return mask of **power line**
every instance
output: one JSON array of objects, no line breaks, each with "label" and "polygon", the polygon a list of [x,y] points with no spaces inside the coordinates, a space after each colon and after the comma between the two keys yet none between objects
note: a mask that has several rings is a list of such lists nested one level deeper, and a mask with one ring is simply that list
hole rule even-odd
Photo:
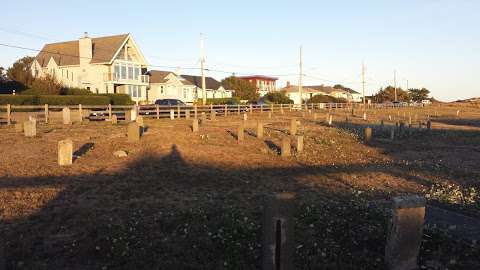
[{"label": "power line", "polygon": [[[86,59],[92,59],[87,57],[83,57],[79,55],[68,54],[52,51],[37,49],[22,46],[14,45],[10,44],[0,43],[0,46],[18,49],[36,52],[41,52],[48,53],[60,56],[71,57]],[[202,68],[198,67],[174,66],[161,65],[151,64],[147,64],[146,66],[154,68],[175,69],[179,68],[187,70],[199,70]],[[256,74],[238,72],[211,68],[205,68],[205,71],[221,73],[230,74],[238,74],[248,76],[252,76]],[[283,77],[291,76],[297,74],[274,74],[270,76]],[[111,61],[111,59],[100,59],[99,60],[107,62]]]}]

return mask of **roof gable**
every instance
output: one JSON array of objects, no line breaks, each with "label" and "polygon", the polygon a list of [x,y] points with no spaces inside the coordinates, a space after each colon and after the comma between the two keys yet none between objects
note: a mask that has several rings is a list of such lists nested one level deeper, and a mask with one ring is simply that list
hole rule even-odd
[{"label": "roof gable", "polygon": [[[79,48],[79,40],[46,44],[35,58],[41,66],[45,68],[48,64],[48,61],[52,58],[58,66],[80,65]],[[92,38],[92,58],[91,63],[102,63],[111,61],[121,46],[129,36],[128,34],[123,34],[121,35],[110,36],[104,37]]]}]

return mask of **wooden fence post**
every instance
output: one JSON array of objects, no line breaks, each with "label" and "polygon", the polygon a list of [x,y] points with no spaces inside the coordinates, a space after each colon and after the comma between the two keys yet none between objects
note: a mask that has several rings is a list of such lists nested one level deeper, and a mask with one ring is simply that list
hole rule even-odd
[{"label": "wooden fence post", "polygon": [[263,103],[260,107],[260,112],[263,113]]},{"label": "wooden fence post", "polygon": [[158,120],[160,117],[159,105],[157,104],[155,105],[156,109],[156,119]]},{"label": "wooden fence post", "polygon": [[111,119],[112,117],[112,111],[111,104],[108,104],[107,109],[108,115],[108,119]]},{"label": "wooden fence post", "polygon": [[11,105],[9,104],[8,103],[6,107],[7,119],[7,125],[10,125],[11,123]]},{"label": "wooden fence post", "polygon": [[[83,119],[83,115],[82,104],[79,104],[78,107],[79,118],[79,122],[82,123]],[[110,118],[111,120],[111,117]]]},{"label": "wooden fence post", "polygon": [[181,118],[181,112],[180,105],[177,105],[177,117],[178,119]]},{"label": "wooden fence post", "polygon": [[293,218],[294,214],[294,205],[295,193],[280,193],[266,198],[263,222],[262,269],[265,270],[289,270],[293,269],[294,222]]},{"label": "wooden fence post", "polygon": [[240,115],[240,104],[237,104],[237,114]]},{"label": "wooden fence post", "polygon": [[253,113],[253,106],[251,103],[249,107],[250,111],[251,116]]},{"label": "wooden fence post", "polygon": [[197,119],[198,119],[198,115],[197,106],[195,103],[194,108],[194,118]]},{"label": "wooden fence post", "polygon": [[44,105],[45,122],[46,124],[48,123],[49,115],[49,105],[47,104]]},{"label": "wooden fence post", "polygon": [[228,106],[226,103],[224,106],[224,116],[227,117],[228,115]]}]

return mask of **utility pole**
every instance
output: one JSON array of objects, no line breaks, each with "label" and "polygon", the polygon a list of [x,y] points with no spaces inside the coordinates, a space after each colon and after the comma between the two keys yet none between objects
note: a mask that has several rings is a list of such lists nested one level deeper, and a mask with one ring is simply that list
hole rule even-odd
[{"label": "utility pole", "polygon": [[204,46],[203,35],[201,32],[200,36],[200,40],[201,60],[200,58],[201,66],[201,70],[202,94],[202,104],[205,105],[206,105],[206,89],[205,70],[204,72],[205,64],[205,57]]},{"label": "utility pole", "polygon": [[302,55],[302,46],[300,46],[299,63],[299,77],[298,88],[300,99],[300,110],[302,110],[302,82],[303,72]]},{"label": "utility pole", "polygon": [[408,93],[409,86],[409,82],[407,78],[406,83],[406,90]]},{"label": "utility pole", "polygon": [[363,102],[364,107],[366,103],[365,94],[365,66],[363,61],[362,64],[362,88]]},{"label": "utility pole", "polygon": [[397,94],[396,79],[396,70],[394,70],[394,86],[395,102],[399,101],[397,99]]}]

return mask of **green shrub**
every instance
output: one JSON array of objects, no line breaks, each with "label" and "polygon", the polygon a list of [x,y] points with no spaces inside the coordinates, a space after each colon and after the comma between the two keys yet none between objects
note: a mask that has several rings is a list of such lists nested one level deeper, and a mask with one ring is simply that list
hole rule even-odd
[{"label": "green shrub", "polygon": [[306,102],[309,103],[347,103],[347,100],[342,98],[336,98],[331,96],[323,95],[315,95]]},{"label": "green shrub", "polygon": [[271,92],[263,96],[262,98],[265,103],[272,104],[291,104],[294,102],[287,96],[285,91],[281,91],[279,92]]},{"label": "green shrub", "polygon": [[110,103],[110,98],[105,96],[90,95],[82,96],[73,96],[50,95],[0,95],[0,104],[3,105],[7,104],[18,105],[41,105],[45,104],[54,105],[76,105],[80,104],[85,105],[106,105]]},{"label": "green shrub", "polygon": [[42,96],[38,96],[38,104],[61,105],[75,105],[79,104],[86,105],[106,105],[110,104],[110,100],[108,97],[93,95],[82,95],[84,96],[76,95],[67,96],[55,95],[44,95]]},{"label": "green shrub", "polygon": [[61,93],[61,95],[92,95],[93,93],[89,90],[82,88],[62,88]]},{"label": "green shrub", "polygon": [[127,94],[102,94],[99,96],[104,96],[109,98],[110,100],[110,104],[115,105],[133,105],[135,102],[132,101],[130,96]]},{"label": "green shrub", "polygon": [[[0,105],[10,104],[13,105],[41,105],[45,104],[54,105],[75,105],[79,104],[86,105],[105,105],[109,104],[116,105],[130,105],[134,104],[129,95],[123,94],[112,94],[96,95],[92,94],[86,95],[29,95],[23,94],[21,95],[0,95]],[[31,92],[35,92],[33,89]]]},{"label": "green shrub", "polygon": [[0,105],[4,105],[8,104],[15,105],[32,105],[34,101],[34,96],[30,95],[0,95]]},{"label": "green shrub", "polygon": [[[225,105],[223,104],[231,105],[235,105],[240,103],[238,98],[237,97],[233,97],[231,98],[220,98],[208,99],[206,100],[207,104],[220,105]],[[197,99],[197,104],[202,104],[202,100],[200,98],[198,101]]]}]

